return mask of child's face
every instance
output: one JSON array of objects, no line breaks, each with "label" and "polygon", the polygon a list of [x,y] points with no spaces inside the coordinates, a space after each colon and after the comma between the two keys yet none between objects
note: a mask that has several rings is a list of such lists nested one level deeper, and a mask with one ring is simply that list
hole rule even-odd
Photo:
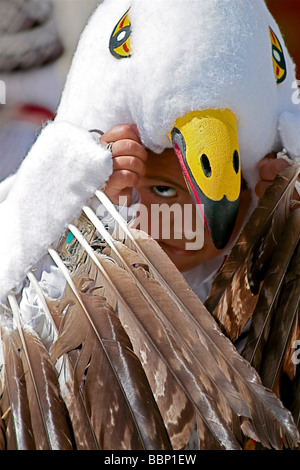
[{"label": "child's face", "polygon": [[[147,208],[147,213],[141,210],[137,223],[137,227],[148,232],[159,244],[180,271],[186,271],[219,255],[221,251],[215,248],[207,232],[204,228],[188,190],[177,158],[173,149],[167,149],[162,154],[157,155],[149,151],[146,163],[146,174],[139,182],[136,188],[141,197],[141,204]],[[240,227],[250,201],[250,191],[243,191],[241,195],[241,204],[234,235]],[[158,206],[163,204],[171,205],[176,204],[176,208],[179,212],[175,212],[166,210],[167,216],[153,217]],[[204,245],[199,249],[199,242],[197,249],[187,249],[187,244],[195,243],[200,239]],[[190,223],[184,218],[184,214],[191,214]],[[166,230],[166,223],[170,224],[170,230]],[[194,234],[195,238],[191,239],[190,233]],[[180,218],[180,207],[182,216]]]}]

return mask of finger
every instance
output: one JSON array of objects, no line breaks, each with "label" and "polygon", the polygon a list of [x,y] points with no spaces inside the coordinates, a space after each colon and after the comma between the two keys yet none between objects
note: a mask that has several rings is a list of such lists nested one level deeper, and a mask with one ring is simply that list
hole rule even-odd
[{"label": "finger", "polygon": [[263,166],[269,161],[271,160],[269,159],[275,159],[277,158],[277,154],[274,152],[272,152],[268,154],[258,162],[258,168],[262,167]]},{"label": "finger", "polygon": [[121,191],[128,188],[132,188],[136,186],[139,180],[139,175],[131,171],[126,170],[122,169],[123,170],[118,170],[114,171],[114,172],[110,178],[106,188],[107,195],[116,195]]},{"label": "finger", "polygon": [[272,182],[263,181],[259,181],[256,186],[255,188],[255,192],[258,197],[261,198],[264,194],[266,190],[272,183]]},{"label": "finger", "polygon": [[273,181],[277,175],[277,174],[281,172],[290,165],[286,160],[282,159],[271,159],[267,160],[266,158],[266,161],[259,167],[259,171],[260,177],[262,180],[269,181]]},{"label": "finger", "polygon": [[131,124],[130,126],[135,132],[138,136],[140,136],[138,128],[136,124]]},{"label": "finger", "polygon": [[[272,185],[273,182],[271,180],[270,182],[266,181],[259,181],[256,186],[255,188],[255,192],[258,197],[261,198],[264,194],[268,187]],[[299,194],[296,189],[293,191],[292,198],[293,200],[298,201],[300,200],[300,198]]]},{"label": "finger", "polygon": [[140,139],[138,134],[135,130],[135,129],[130,126],[126,125],[120,125],[115,127],[114,127],[106,132],[101,136],[100,141],[102,145],[106,145],[110,142],[115,142],[119,140],[128,139],[138,142],[140,142]]},{"label": "finger", "polygon": [[138,158],[130,156],[122,156],[118,157],[113,157],[113,170],[115,171],[126,170],[136,173],[139,177],[143,177],[144,176],[146,172],[146,168],[144,162]]},{"label": "finger", "polygon": [[147,160],[148,154],[147,152],[141,144],[133,140],[125,139],[121,140],[119,140],[113,143],[112,148],[112,150],[113,156],[117,157],[122,156],[131,156],[136,157],[140,159],[145,162]]}]

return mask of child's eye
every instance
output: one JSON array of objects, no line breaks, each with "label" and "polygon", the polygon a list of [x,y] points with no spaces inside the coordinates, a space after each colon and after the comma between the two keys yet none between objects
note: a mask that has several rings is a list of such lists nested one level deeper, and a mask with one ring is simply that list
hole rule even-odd
[{"label": "child's eye", "polygon": [[164,197],[173,197],[177,194],[175,189],[169,186],[155,185],[157,186],[152,186],[152,190],[158,195]]}]

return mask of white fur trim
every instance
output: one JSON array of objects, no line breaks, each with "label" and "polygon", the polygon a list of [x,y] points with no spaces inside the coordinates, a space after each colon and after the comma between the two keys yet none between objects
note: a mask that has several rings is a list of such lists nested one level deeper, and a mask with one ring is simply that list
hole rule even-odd
[{"label": "white fur trim", "polygon": [[288,112],[281,113],[279,120],[279,130],[284,148],[285,148],[289,156],[293,159],[300,159],[300,113],[297,114]]},{"label": "white fur trim", "polygon": [[44,129],[21,166],[14,179],[13,184],[6,199],[0,206],[0,218],[2,222],[0,236],[0,258],[1,262],[0,279],[0,302],[4,303],[7,292],[18,285],[24,279],[26,270],[35,265],[47,251],[48,246],[59,238],[68,224],[79,215],[82,207],[98,188],[103,187],[112,172],[112,162],[111,153],[98,144],[90,133],[71,124],[62,122],[48,124]]}]

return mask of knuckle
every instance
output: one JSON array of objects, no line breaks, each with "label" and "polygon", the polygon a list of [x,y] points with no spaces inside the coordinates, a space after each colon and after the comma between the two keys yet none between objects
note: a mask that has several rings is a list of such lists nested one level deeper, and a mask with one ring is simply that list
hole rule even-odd
[{"label": "knuckle", "polygon": [[129,175],[130,175],[130,171],[125,169],[121,169],[119,172],[120,178],[122,178],[124,180],[128,179]]},{"label": "knuckle", "polygon": [[137,142],[130,139],[128,139],[124,142],[124,146],[125,144],[127,154],[132,155],[137,155],[139,150],[139,145]]},{"label": "knuckle", "polygon": [[126,169],[124,169],[120,171],[120,175],[122,179],[123,183],[129,183],[131,182],[133,178],[133,174],[130,170]]},{"label": "knuckle", "polygon": [[132,156],[128,157],[128,167],[129,169],[134,171],[138,169],[139,167],[139,160],[136,158]]},{"label": "knuckle", "polygon": [[116,156],[134,156],[137,152],[135,142],[129,139],[122,139],[115,142],[114,141],[113,150],[113,154]]},{"label": "knuckle", "polygon": [[130,126],[128,125],[122,124],[124,125],[120,125],[118,128],[119,135],[121,139],[130,138],[132,137],[133,133],[133,132]]},{"label": "knuckle", "polygon": [[126,124],[123,124],[119,126],[120,132],[127,133],[131,130],[130,126]]}]

